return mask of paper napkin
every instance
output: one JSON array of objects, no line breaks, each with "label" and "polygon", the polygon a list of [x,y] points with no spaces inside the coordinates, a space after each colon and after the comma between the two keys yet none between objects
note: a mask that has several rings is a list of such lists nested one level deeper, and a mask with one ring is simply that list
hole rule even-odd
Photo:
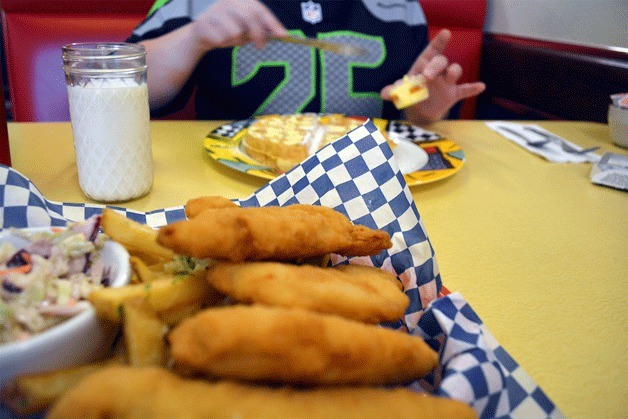
[{"label": "paper napkin", "polygon": [[[546,395],[495,340],[477,315],[459,293],[443,295],[440,274],[435,254],[412,196],[390,148],[382,134],[370,120],[343,137],[326,146],[292,170],[274,179],[245,200],[236,201],[242,206],[288,205],[298,203],[328,206],[348,216],[354,223],[385,230],[391,235],[393,247],[374,257],[344,258],[336,256],[331,259],[334,265],[346,263],[372,265],[397,273],[411,302],[404,318],[397,323],[384,326],[401,329],[425,339],[440,354],[440,366],[426,378],[407,385],[414,390],[458,399],[471,405],[481,417],[563,417]],[[103,210],[103,205],[52,202],[45,199],[35,185],[11,168],[0,165],[0,228],[51,225],[63,225],[68,221],[79,221]],[[183,206],[144,213],[111,206],[132,219],[156,227],[184,218]]]},{"label": "paper napkin", "polygon": [[[577,150],[583,149],[582,147],[554,134],[538,125],[498,121],[490,121],[485,123],[490,128],[509,140],[517,144],[530,152],[538,155],[551,162],[558,163],[583,163],[587,162],[596,163],[601,157],[593,152],[583,154],[577,154],[564,151],[559,142],[560,141]],[[551,141],[542,146],[532,146],[526,140],[533,142],[542,141],[544,137],[532,131],[526,129],[530,128],[554,137],[558,141]]]}]

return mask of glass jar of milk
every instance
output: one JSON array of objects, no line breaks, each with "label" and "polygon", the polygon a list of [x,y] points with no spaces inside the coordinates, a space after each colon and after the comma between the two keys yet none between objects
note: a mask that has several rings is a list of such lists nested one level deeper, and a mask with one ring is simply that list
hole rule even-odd
[{"label": "glass jar of milk", "polygon": [[153,180],[153,165],[149,123],[150,119],[146,72],[145,50],[142,45],[123,43],[76,43],[63,46],[62,51],[72,127],[80,187],[87,196],[93,200],[106,202],[125,201],[145,195],[150,190]]}]

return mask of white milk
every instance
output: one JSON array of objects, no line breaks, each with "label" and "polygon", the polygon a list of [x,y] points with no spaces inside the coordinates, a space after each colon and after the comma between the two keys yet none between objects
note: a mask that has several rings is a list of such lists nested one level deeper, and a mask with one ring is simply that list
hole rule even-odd
[{"label": "white milk", "polygon": [[122,201],[142,196],[150,190],[153,180],[152,152],[150,139],[148,93],[146,84],[137,84],[132,79],[114,78],[112,79],[92,79],[84,86],[67,86],[80,186],[87,196],[98,201]]}]

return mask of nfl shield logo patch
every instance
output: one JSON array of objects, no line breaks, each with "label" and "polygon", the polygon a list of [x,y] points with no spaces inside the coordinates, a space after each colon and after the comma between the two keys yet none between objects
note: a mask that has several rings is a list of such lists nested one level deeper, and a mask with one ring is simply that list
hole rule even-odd
[{"label": "nfl shield logo patch", "polygon": [[303,20],[312,24],[318,23],[322,21],[322,10],[321,5],[311,0],[301,3],[301,7],[302,15]]}]

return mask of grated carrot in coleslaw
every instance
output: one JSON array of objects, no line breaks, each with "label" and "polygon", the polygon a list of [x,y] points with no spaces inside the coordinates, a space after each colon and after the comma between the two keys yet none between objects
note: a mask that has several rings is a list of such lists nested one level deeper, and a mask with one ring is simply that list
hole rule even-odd
[{"label": "grated carrot in coleslaw", "polygon": [[90,305],[85,299],[94,287],[108,286],[110,281],[109,273],[102,262],[100,255],[107,237],[99,231],[100,225],[100,215],[95,215],[82,222],[68,224],[67,228],[33,232],[17,229],[10,229],[13,234],[26,240],[28,244],[19,249],[8,243],[4,243],[0,248],[0,344],[24,340],[57,324],[85,310]]}]

